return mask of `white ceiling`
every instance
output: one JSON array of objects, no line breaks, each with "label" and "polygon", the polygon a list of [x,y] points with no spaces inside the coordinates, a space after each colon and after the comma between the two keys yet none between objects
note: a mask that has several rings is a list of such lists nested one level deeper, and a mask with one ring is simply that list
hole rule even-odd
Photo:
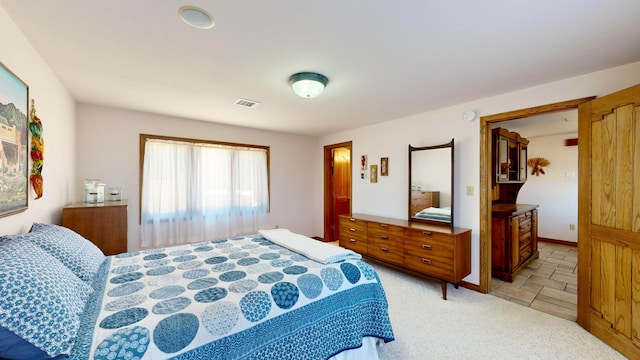
[{"label": "white ceiling", "polygon": [[[450,1],[418,0],[387,1],[377,0],[333,0],[311,1],[289,0],[203,0],[181,1],[137,0],[0,0],[0,3],[77,101],[208,121],[309,135],[323,135],[385,121],[633,62],[640,61],[640,0],[571,0],[559,1],[521,0]],[[318,71],[330,78],[325,93],[314,99],[299,98],[288,85],[288,76],[299,71]],[[178,17],[177,10],[182,5],[198,5],[213,14],[217,23],[211,30],[200,30],[188,26]],[[257,101],[261,104],[251,109],[232,104],[238,97]]]}]

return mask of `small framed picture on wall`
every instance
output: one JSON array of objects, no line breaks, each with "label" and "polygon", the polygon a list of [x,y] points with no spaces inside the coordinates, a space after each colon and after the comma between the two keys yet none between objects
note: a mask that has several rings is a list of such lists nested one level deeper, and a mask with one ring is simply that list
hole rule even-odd
[{"label": "small framed picture on wall", "polygon": [[366,178],[367,164],[367,155],[361,155],[361,179],[365,179]]},{"label": "small framed picture on wall", "polygon": [[388,176],[388,169],[389,163],[388,165],[389,160],[388,157],[383,157],[382,159],[381,157],[380,168],[380,176]]},{"label": "small framed picture on wall", "polygon": [[373,183],[377,183],[377,170],[378,166],[376,165],[370,165],[370,182]]}]

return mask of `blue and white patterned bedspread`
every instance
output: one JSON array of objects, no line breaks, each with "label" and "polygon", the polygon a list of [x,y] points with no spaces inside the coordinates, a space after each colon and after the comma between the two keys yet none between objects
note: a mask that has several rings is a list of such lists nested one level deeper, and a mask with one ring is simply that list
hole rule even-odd
[{"label": "blue and white patterned bedspread", "polygon": [[92,305],[85,309],[84,339],[79,341],[71,358],[108,359],[122,358],[135,359],[156,359],[171,358],[196,359],[281,358],[296,359],[325,359],[345,349],[360,347],[362,336],[375,336],[389,342],[394,339],[387,311],[387,300],[374,268],[360,260],[346,261],[334,264],[323,265],[272,243],[261,236],[256,235],[167,248],[128,253],[107,258],[94,285],[103,296],[95,296]]}]

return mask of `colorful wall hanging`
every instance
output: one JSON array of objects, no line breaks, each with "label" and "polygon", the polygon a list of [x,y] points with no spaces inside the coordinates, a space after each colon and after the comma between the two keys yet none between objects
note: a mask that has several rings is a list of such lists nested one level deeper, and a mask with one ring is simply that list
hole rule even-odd
[{"label": "colorful wall hanging", "polygon": [[30,157],[31,155],[32,162],[32,169],[30,178],[30,182],[36,195],[35,199],[41,198],[43,194],[43,179],[42,175],[43,165],[44,140],[42,137],[43,129],[41,120],[37,117],[35,107],[35,102],[32,98],[29,128],[32,136]]}]

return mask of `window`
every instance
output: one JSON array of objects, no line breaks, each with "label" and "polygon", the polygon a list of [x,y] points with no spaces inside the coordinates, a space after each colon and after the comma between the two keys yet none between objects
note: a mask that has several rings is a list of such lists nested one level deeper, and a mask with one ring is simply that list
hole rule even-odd
[{"label": "window", "polygon": [[156,136],[141,134],[141,205],[141,247],[161,246],[202,241],[256,232],[269,208],[269,147]]}]

